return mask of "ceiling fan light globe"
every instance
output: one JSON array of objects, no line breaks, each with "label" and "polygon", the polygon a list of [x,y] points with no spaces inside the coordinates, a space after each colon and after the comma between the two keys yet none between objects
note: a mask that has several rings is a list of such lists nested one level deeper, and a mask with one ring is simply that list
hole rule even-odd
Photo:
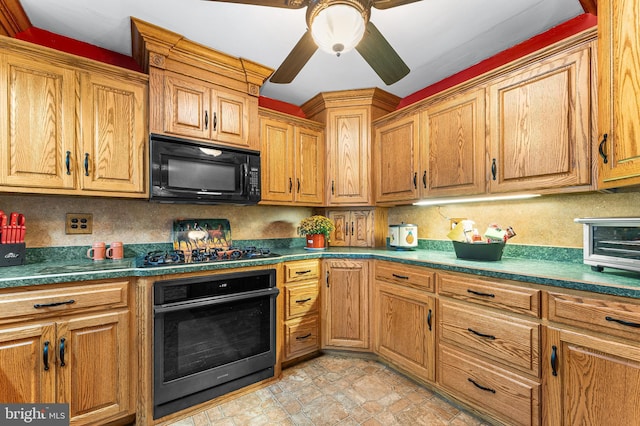
[{"label": "ceiling fan light globe", "polygon": [[338,56],[355,48],[361,40],[365,31],[365,20],[360,11],[351,6],[343,4],[336,4],[326,8],[317,14],[311,23],[311,33],[315,42],[321,50],[331,54],[338,54]]}]

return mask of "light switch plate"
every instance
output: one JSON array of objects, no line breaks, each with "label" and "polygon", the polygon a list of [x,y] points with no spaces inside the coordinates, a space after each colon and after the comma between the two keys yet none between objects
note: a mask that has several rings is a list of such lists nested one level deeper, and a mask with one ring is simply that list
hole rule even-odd
[{"label": "light switch plate", "polygon": [[84,213],[66,213],[66,223],[65,230],[66,234],[92,234],[93,222],[92,214]]}]

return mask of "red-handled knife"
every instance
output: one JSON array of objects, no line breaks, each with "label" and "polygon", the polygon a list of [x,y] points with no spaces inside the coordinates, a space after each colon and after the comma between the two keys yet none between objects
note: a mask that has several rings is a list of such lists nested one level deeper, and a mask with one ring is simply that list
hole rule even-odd
[{"label": "red-handled knife", "polygon": [[4,244],[7,243],[7,217],[5,213],[1,210],[0,211],[0,244]]},{"label": "red-handled knife", "polygon": [[19,236],[17,242],[22,243],[24,243],[25,239],[26,231],[26,220],[24,214],[19,214],[18,217]]},{"label": "red-handled knife", "polygon": [[10,227],[9,236],[9,243],[16,243],[17,237],[17,225],[18,213],[14,212],[13,211],[10,215],[9,222],[9,229]]}]

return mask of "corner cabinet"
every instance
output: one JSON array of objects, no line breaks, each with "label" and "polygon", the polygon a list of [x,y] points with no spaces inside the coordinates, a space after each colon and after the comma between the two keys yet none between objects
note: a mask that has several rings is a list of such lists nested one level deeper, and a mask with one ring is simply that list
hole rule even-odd
[{"label": "corner cabinet", "polygon": [[591,125],[591,47],[587,44],[566,52],[560,53],[511,73],[488,86],[488,115],[489,151],[487,155],[490,163],[489,192],[509,192],[542,189],[575,187],[592,190],[591,148],[592,144]]},{"label": "corner cabinet", "polygon": [[321,320],[322,348],[333,349],[368,350],[370,346],[369,329],[369,261],[349,260],[323,260],[324,282],[321,282],[322,310]]},{"label": "corner cabinet", "polygon": [[0,191],[53,194],[86,195],[144,198],[148,197],[147,178],[147,76],[15,40],[1,39],[0,44],[5,49],[0,56],[0,96],[7,106],[6,115],[0,122],[0,146],[2,160],[0,164]]},{"label": "corner cabinet", "polygon": [[322,205],[324,201],[324,175],[325,145],[323,128],[321,124],[275,112],[261,109],[260,122],[262,178],[261,197],[261,204],[292,204],[314,206]]},{"label": "corner cabinet", "polygon": [[640,29],[637,24],[640,19],[640,9],[637,1],[621,0],[599,0],[598,5],[598,115],[599,130],[598,188],[603,189],[636,185],[640,185],[640,144],[637,139],[640,132],[640,47],[638,41],[640,37]]},{"label": "corner cabinet", "polygon": [[0,366],[0,386],[3,390],[3,403],[68,403],[71,425],[101,424],[124,419],[132,420],[135,410],[136,372],[134,355],[130,351],[133,346],[130,335],[129,281],[90,283],[37,290],[4,292],[0,294]]},{"label": "corner cabinet", "polygon": [[325,125],[326,133],[326,206],[371,206],[373,202],[372,169],[372,121],[394,110],[400,99],[393,95],[378,89],[355,90],[321,93],[301,106],[306,116]]}]

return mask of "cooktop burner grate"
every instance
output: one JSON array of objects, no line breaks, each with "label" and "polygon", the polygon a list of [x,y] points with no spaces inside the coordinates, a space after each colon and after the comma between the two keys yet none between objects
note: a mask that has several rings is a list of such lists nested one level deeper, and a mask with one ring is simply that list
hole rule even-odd
[{"label": "cooktop burner grate", "polygon": [[277,257],[281,255],[271,252],[270,248],[264,248],[252,246],[247,247],[209,248],[202,248],[194,249],[188,252],[181,250],[159,251],[152,251],[136,259],[136,267],[142,267],[167,266],[178,264],[210,263],[214,262],[257,259]]}]

